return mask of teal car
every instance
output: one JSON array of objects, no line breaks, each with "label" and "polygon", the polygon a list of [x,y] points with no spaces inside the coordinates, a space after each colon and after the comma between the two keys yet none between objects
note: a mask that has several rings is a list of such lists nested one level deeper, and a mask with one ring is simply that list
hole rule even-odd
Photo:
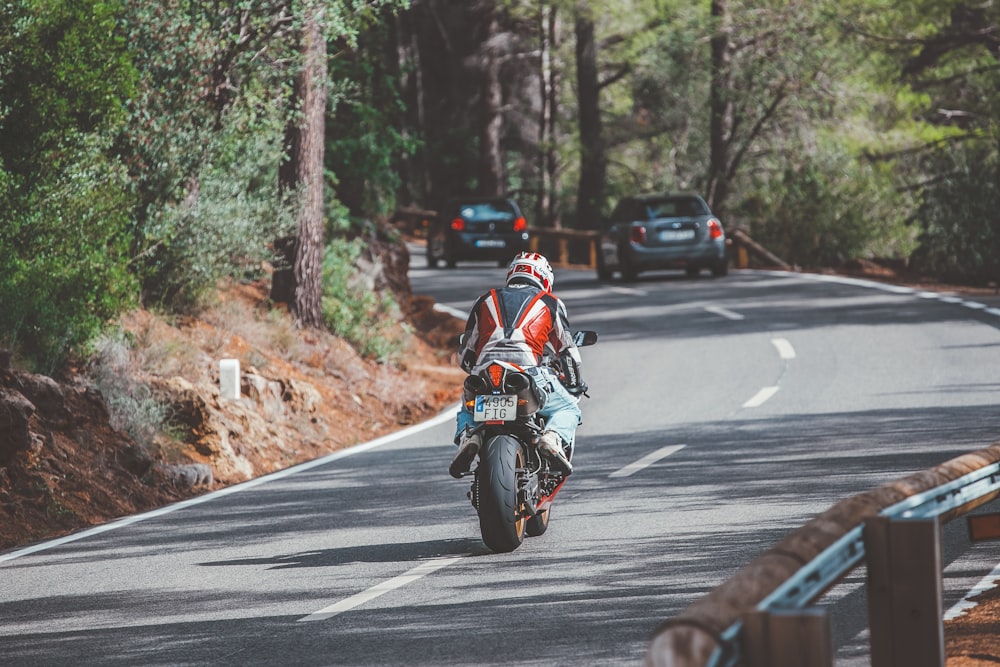
[{"label": "teal car", "polygon": [[703,269],[718,277],[728,274],[725,231],[721,222],[711,211],[703,198],[695,194],[675,194],[650,194],[624,197],[617,204],[601,230],[597,260],[597,277],[603,281],[610,280],[615,272],[619,272],[623,281],[634,281],[640,273],[655,270],[683,269],[689,276],[697,276]]}]

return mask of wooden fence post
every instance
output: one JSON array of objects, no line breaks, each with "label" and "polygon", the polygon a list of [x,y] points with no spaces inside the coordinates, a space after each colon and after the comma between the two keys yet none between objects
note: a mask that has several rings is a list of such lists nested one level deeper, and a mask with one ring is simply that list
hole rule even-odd
[{"label": "wooden fence post", "polygon": [[941,537],[940,524],[937,519],[891,519],[882,515],[865,520],[864,533],[868,578],[870,644],[872,667],[942,667],[945,663],[943,624]]},{"label": "wooden fence post", "polygon": [[808,608],[799,610],[755,610],[744,616],[740,640],[743,658],[747,667],[833,667],[833,653],[831,623],[827,610],[818,608]]}]

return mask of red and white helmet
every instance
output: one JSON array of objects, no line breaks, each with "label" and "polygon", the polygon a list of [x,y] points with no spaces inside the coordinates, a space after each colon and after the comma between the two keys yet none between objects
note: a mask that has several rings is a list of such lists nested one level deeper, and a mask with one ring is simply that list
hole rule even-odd
[{"label": "red and white helmet", "polygon": [[508,268],[506,282],[508,286],[513,281],[523,282],[525,281],[535,285],[547,292],[551,291],[554,280],[553,271],[547,259],[542,254],[531,252],[521,252],[513,259]]}]

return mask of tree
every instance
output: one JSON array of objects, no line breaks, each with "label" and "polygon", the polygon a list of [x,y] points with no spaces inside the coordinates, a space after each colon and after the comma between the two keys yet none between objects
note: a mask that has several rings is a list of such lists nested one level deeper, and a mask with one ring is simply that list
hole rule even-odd
[{"label": "tree", "polygon": [[607,162],[601,115],[600,93],[602,87],[598,77],[598,72],[594,22],[589,9],[584,3],[577,7],[575,19],[575,42],[579,117],[580,157],[580,172],[577,199],[577,225],[583,229],[598,229],[603,209]]},{"label": "tree", "polygon": [[291,106],[296,112],[286,131],[287,160],[280,169],[280,180],[284,190],[296,199],[297,210],[297,233],[293,241],[284,240],[280,245],[291,265],[283,274],[277,274],[272,287],[272,297],[277,301],[290,301],[298,324],[307,327],[322,327],[322,306],[324,165],[327,61],[324,29],[325,11],[324,0],[305,0],[302,6],[303,13],[300,40],[301,65],[295,77]]},{"label": "tree", "polygon": [[894,161],[910,182],[908,187],[920,195],[920,205],[915,217],[921,229],[920,246],[911,257],[914,267],[957,279],[1000,282],[1000,166],[1000,8],[991,3],[977,6],[960,0],[930,3],[901,3],[886,0],[884,7],[858,9],[847,26],[873,54],[888,64],[881,72],[890,83],[911,90],[920,106],[914,105],[914,119],[922,129],[903,150],[873,153],[872,159]]}]

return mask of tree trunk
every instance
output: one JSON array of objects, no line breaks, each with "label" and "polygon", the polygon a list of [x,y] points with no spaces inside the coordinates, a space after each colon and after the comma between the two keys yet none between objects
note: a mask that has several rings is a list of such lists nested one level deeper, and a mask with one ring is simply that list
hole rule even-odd
[{"label": "tree trunk", "polygon": [[496,7],[491,7],[488,30],[483,57],[483,117],[480,144],[479,192],[484,195],[502,195],[502,161],[500,147],[500,138],[502,127],[502,88],[500,80],[501,55],[498,51],[498,47],[496,38],[499,31],[499,24]]},{"label": "tree trunk", "polygon": [[710,121],[710,155],[709,170],[706,187],[706,198],[709,205],[717,215],[723,215],[724,204],[728,191],[728,151],[732,109],[728,98],[730,70],[729,12],[727,0],[711,0],[711,14],[713,22],[713,35],[711,41]]},{"label": "tree trunk", "polygon": [[540,227],[560,229],[561,222],[558,204],[559,175],[555,140],[559,98],[558,96],[559,74],[553,63],[552,55],[558,47],[559,29],[557,8],[546,4],[541,9],[539,30],[541,37],[541,115],[539,124],[540,172],[541,183],[536,220]]},{"label": "tree trunk", "polygon": [[600,223],[604,194],[607,163],[600,112],[600,86],[598,78],[594,22],[586,13],[586,7],[580,6],[575,21],[576,52],[581,160],[577,202],[578,226],[583,229],[597,229]]},{"label": "tree trunk", "polygon": [[277,270],[272,283],[272,299],[290,303],[299,327],[322,327],[322,265],[324,245],[323,232],[323,187],[327,68],[325,39],[323,35],[324,7],[323,0],[310,0],[306,5],[300,46],[303,59],[302,69],[296,77],[292,93],[293,107],[300,112],[286,131],[287,161],[282,165],[279,175],[283,192],[292,193],[298,204],[297,236],[292,239],[281,239],[276,244],[276,251],[285,262],[284,272],[280,277]]}]

